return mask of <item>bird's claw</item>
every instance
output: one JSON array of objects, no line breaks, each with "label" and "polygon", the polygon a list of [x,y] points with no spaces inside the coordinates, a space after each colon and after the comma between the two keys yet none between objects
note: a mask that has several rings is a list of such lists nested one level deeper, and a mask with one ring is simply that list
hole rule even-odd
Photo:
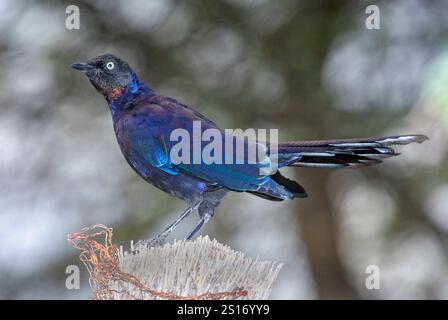
[{"label": "bird's claw", "polygon": [[153,239],[147,240],[140,240],[136,243],[135,248],[133,251],[133,253],[138,253],[140,248],[146,247],[147,248],[154,248],[163,246],[166,242],[166,236],[159,236],[161,235],[154,237]]}]

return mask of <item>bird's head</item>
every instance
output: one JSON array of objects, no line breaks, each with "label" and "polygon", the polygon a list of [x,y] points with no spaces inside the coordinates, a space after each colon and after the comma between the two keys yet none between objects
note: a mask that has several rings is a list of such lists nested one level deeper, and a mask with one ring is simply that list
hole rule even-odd
[{"label": "bird's head", "polygon": [[83,72],[88,78],[97,91],[104,95],[108,101],[114,101],[128,91],[135,92],[138,88],[138,80],[136,75],[134,72],[126,62],[111,54],[105,54],[92,59],[86,62],[73,64],[72,68]]}]

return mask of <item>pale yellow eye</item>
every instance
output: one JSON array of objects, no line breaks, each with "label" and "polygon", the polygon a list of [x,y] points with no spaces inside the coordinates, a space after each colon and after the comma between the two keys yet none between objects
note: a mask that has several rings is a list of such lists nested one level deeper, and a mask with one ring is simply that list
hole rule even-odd
[{"label": "pale yellow eye", "polygon": [[110,61],[108,63],[107,61],[106,68],[109,70],[113,70],[115,66],[114,62]]}]

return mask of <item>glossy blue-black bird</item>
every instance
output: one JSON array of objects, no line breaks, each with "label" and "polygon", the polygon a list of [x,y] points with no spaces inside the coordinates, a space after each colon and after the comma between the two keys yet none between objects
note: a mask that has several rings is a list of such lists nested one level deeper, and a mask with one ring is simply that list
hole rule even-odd
[{"label": "glossy blue-black bird", "polygon": [[[192,238],[197,232],[214,214],[214,210],[228,191],[247,192],[269,200],[280,201],[306,196],[306,192],[300,184],[285,177],[278,171],[267,173],[260,170],[271,164],[274,156],[270,151],[271,147],[267,144],[263,154],[252,162],[246,161],[242,163],[207,163],[203,161],[198,163],[173,161],[171,150],[177,142],[171,140],[171,135],[175,129],[183,129],[193,134],[194,121],[201,123],[201,133],[210,128],[222,133],[223,145],[226,134],[211,120],[188,106],[168,97],[163,96],[141,81],[127,63],[112,54],[107,54],[95,58],[85,63],[75,63],[72,67],[85,73],[92,84],[106,99],[112,116],[115,133],[121,150],[129,164],[143,179],[172,196],[182,199],[188,204],[188,209],[156,238],[161,241],[186,217],[194,210],[198,210],[200,221],[187,238]],[[288,166],[312,168],[347,168],[381,163],[382,159],[397,155],[391,146],[397,144],[420,143],[428,138],[423,135],[402,135],[375,138],[317,141],[296,141],[277,144],[276,160],[279,169]],[[232,146],[239,138],[231,138]],[[244,140],[243,144],[247,146],[252,142]],[[224,156],[230,150],[223,147]],[[204,148],[204,141],[199,145]]]}]

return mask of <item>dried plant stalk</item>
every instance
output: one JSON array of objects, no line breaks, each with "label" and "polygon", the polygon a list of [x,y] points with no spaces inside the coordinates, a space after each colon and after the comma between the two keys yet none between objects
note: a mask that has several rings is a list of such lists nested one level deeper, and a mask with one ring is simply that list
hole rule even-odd
[{"label": "dried plant stalk", "polygon": [[127,252],[112,243],[112,229],[101,225],[96,225],[69,235],[69,240],[74,247],[81,250],[80,259],[86,266],[90,276],[90,284],[95,299],[115,299],[119,300],[128,299],[267,299],[271,290],[272,285],[275,280],[282,265],[278,263],[261,261],[245,257],[243,253],[235,251],[228,247],[206,237],[200,237],[193,241],[177,241],[172,244],[166,244],[160,247],[131,246],[131,252]]}]

